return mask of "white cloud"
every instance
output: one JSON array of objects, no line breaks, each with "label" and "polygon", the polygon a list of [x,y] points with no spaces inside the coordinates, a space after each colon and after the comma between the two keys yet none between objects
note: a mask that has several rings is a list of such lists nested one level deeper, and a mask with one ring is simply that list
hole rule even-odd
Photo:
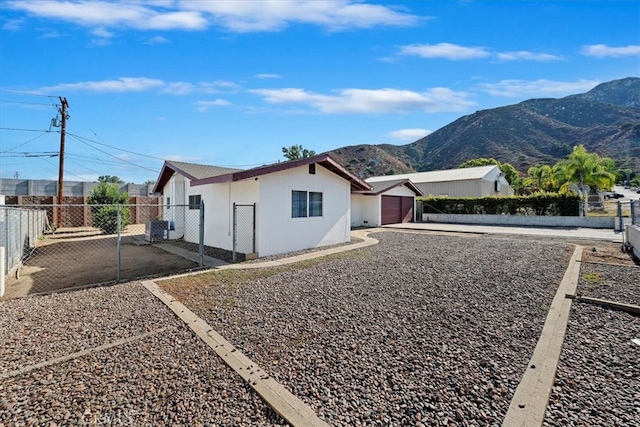
[{"label": "white cloud", "polygon": [[42,18],[57,19],[87,27],[99,26],[161,30],[176,29],[201,30],[213,25],[220,26],[229,31],[238,32],[277,31],[291,24],[305,24],[316,25],[332,31],[368,28],[379,26],[406,26],[415,25],[425,18],[413,15],[400,8],[374,4],[368,4],[355,0],[274,0],[248,1],[213,1],[191,0],[168,1],[102,0],[61,0],[53,1],[31,0],[10,0],[5,4],[11,9],[23,11]]},{"label": "white cloud", "polygon": [[501,52],[495,53],[499,60],[506,61],[520,60],[533,61],[545,62],[552,61],[561,60],[565,59],[561,56],[543,53],[538,53],[526,51],[515,51],[513,52]]},{"label": "white cloud", "polygon": [[456,92],[446,88],[433,88],[423,92],[418,92],[388,88],[371,90],[367,89],[344,89],[335,91],[334,95],[319,94],[296,88],[285,88],[281,89],[257,89],[249,92],[262,96],[266,102],[273,104],[302,104],[325,113],[399,113],[415,111],[433,112],[452,111],[461,111],[476,104],[467,98],[467,94],[463,92]]},{"label": "white cloud", "polygon": [[640,45],[630,45],[623,47],[611,47],[604,44],[598,44],[594,45],[586,45],[581,48],[581,53],[586,56],[591,56],[599,58],[609,57],[613,57],[632,56],[640,55]]},{"label": "white cloud", "polygon": [[174,95],[185,95],[193,93],[209,93],[232,92],[242,87],[233,82],[221,80],[212,82],[205,82],[193,83],[177,81],[178,82],[166,82],[160,79],[141,77],[122,77],[122,78],[94,81],[87,81],[72,83],[63,83],[38,89],[35,93],[56,93],[73,91],[80,92],[140,92],[152,90],[157,90],[163,93]]},{"label": "white cloud", "polygon": [[278,74],[263,73],[261,74],[257,74],[253,77],[260,79],[281,79],[282,77],[282,76]]},{"label": "white cloud", "polygon": [[415,141],[433,132],[427,129],[417,128],[409,128],[390,132],[387,135],[392,138],[404,141]]},{"label": "white cloud", "polygon": [[135,1],[82,0],[76,1],[65,0],[53,1],[29,0],[13,0],[6,3],[6,7],[16,10],[20,10],[42,18],[57,19],[88,27],[110,27],[114,26],[141,29],[154,29],[158,30],[179,29],[197,30],[206,28],[208,24],[205,18],[199,13],[195,11],[174,11],[168,10],[163,6],[173,6],[174,2],[156,3],[146,3]]},{"label": "white cloud", "polygon": [[109,31],[104,28],[100,27],[93,30],[91,32],[94,36],[107,39],[113,37],[114,35],[113,33]]},{"label": "white cloud", "polygon": [[241,1],[209,1],[190,0],[181,2],[184,8],[212,15],[225,29],[236,32],[277,31],[293,23],[317,25],[332,31],[360,29],[378,26],[408,26],[416,24],[422,19],[398,9],[381,5],[366,4],[362,2],[350,0],[299,0],[295,1],[283,0]]},{"label": "white cloud", "polygon": [[495,96],[516,98],[541,97],[556,97],[585,92],[591,89],[601,82],[597,80],[587,80],[581,79],[574,82],[566,82],[541,79],[533,81],[515,80],[505,80],[495,83],[487,83],[479,84],[478,88],[483,91]]},{"label": "white cloud", "polygon": [[145,44],[161,44],[170,43],[170,42],[167,38],[160,36],[154,36],[145,42]]},{"label": "white cloud", "polygon": [[47,87],[40,88],[38,91],[42,93],[50,93],[74,91],[97,92],[139,92],[146,91],[151,89],[164,87],[165,83],[161,80],[148,78],[131,78],[126,77],[117,79],[97,81],[91,81],[72,83],[65,83]]},{"label": "white cloud", "polygon": [[198,101],[193,104],[197,106],[197,110],[200,112],[204,112],[208,111],[211,107],[224,106],[228,106],[232,105],[229,101],[222,99],[215,99],[217,100],[209,101]]},{"label": "white cloud", "polygon": [[4,30],[11,31],[17,31],[21,29],[22,29],[24,23],[24,19],[9,19],[5,21],[5,22],[2,26],[3,31]]},{"label": "white cloud", "polygon": [[171,82],[163,86],[162,92],[175,95],[184,95],[192,93],[197,89],[193,84],[185,82]]},{"label": "white cloud", "polygon": [[417,44],[402,46],[399,53],[402,55],[418,56],[424,58],[442,58],[452,60],[462,60],[488,57],[492,54],[484,47],[466,47],[449,43],[441,43],[433,45],[423,44]]}]

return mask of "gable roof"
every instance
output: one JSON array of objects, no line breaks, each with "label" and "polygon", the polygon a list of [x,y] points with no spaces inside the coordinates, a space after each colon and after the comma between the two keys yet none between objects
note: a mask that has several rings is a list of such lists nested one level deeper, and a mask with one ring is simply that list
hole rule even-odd
[{"label": "gable roof", "polygon": [[383,181],[367,182],[371,185],[372,189],[367,191],[361,191],[355,192],[359,194],[370,195],[378,195],[383,193],[394,188],[401,186],[405,186],[414,192],[418,197],[423,195],[422,191],[415,186],[415,184],[408,179],[390,179]]},{"label": "gable roof", "polygon": [[153,191],[158,193],[175,172],[187,177],[190,181],[190,186],[196,186],[217,183],[238,181],[311,164],[318,164],[350,182],[352,191],[365,191],[371,188],[369,184],[352,174],[327,155],[323,154],[302,159],[276,163],[245,170],[171,161],[165,161]]},{"label": "gable roof", "polygon": [[465,180],[482,179],[496,168],[498,168],[497,164],[477,167],[434,171],[405,174],[377,177],[369,177],[366,181],[371,184],[382,181],[389,180],[390,178],[401,179],[409,179],[414,183],[424,183]]}]

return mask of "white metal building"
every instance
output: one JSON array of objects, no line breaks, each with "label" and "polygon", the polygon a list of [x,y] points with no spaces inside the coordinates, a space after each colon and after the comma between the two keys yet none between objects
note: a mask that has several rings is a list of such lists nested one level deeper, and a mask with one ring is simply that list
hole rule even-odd
[{"label": "white metal building", "polygon": [[497,165],[486,166],[404,174],[388,176],[370,177],[366,181],[371,184],[392,179],[408,179],[426,196],[473,197],[479,197],[495,195],[509,196],[515,194],[512,188]]}]

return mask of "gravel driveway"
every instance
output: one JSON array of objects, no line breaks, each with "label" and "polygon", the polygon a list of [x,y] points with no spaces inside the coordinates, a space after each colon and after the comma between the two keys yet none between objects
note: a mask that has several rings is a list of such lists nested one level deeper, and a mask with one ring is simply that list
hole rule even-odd
[{"label": "gravel driveway", "polygon": [[242,286],[197,288],[182,301],[311,407],[331,425],[500,425],[535,345],[551,302],[574,247],[565,244],[486,238],[466,238],[385,232],[373,234],[379,244],[321,262],[291,268]]}]

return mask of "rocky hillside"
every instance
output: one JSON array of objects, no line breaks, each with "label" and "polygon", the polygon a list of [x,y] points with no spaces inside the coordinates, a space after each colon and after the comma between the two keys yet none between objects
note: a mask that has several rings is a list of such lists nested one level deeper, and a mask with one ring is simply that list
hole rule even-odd
[{"label": "rocky hillside", "polygon": [[640,78],[627,78],[598,85],[589,92],[558,99],[532,99],[513,105],[492,109],[482,110],[463,117],[419,140],[407,145],[350,146],[334,150],[329,153],[354,173],[364,176],[452,168],[467,160],[479,157],[492,157],[502,162],[510,163],[523,173],[531,166],[537,163],[553,164],[568,155],[574,145],[583,144],[588,150],[614,159],[619,166],[630,167],[640,171]]}]

